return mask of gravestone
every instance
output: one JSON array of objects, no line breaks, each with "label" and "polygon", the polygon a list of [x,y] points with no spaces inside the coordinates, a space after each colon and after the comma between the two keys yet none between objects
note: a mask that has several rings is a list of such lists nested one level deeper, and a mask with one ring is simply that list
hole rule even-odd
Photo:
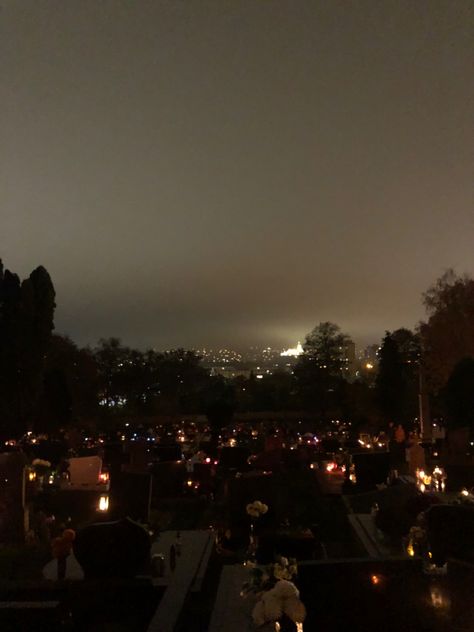
[{"label": "gravestone", "polygon": [[357,482],[357,486],[361,491],[375,489],[377,484],[385,483],[390,471],[390,457],[389,453],[382,452],[378,453],[365,453],[353,454],[352,459],[354,465]]},{"label": "gravestone", "polygon": [[182,492],[187,475],[186,470],[186,463],[183,461],[177,462],[172,460],[171,462],[155,463],[151,466],[150,470],[153,480],[152,493],[154,499],[179,496]]},{"label": "gravestone", "polygon": [[149,562],[151,544],[148,532],[140,525],[127,518],[116,522],[98,523],[89,526],[79,531],[73,544],[74,554],[82,568],[86,579],[97,579],[102,578],[119,579],[132,578],[145,569]]},{"label": "gravestone", "polygon": [[156,445],[154,446],[152,452],[153,461],[163,463],[161,462],[165,462],[180,461],[182,458],[182,449],[181,444],[177,443],[168,443],[170,444]]},{"label": "gravestone", "polygon": [[145,440],[142,439],[128,443],[127,452],[129,456],[129,463],[123,466],[124,471],[137,472],[146,472],[148,468],[148,464],[152,458],[149,446]]},{"label": "gravestone", "polygon": [[109,514],[117,518],[122,518],[129,517],[144,523],[148,523],[151,502],[152,488],[152,475],[148,473],[128,472],[122,472],[111,479],[110,498],[111,498]]},{"label": "gravestone", "polygon": [[425,452],[422,446],[418,442],[414,442],[406,451],[406,459],[408,463],[408,469],[410,474],[415,478],[417,469],[424,469],[426,464],[425,461]]},{"label": "gravestone", "polygon": [[428,530],[428,534],[433,562],[437,564],[443,564],[448,558],[452,558],[473,564],[474,560],[474,507],[469,505],[434,505],[425,513]]}]

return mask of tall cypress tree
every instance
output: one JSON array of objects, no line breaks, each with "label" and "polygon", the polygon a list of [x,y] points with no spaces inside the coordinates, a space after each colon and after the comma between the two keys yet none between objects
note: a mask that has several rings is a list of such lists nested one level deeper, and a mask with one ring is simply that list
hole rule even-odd
[{"label": "tall cypress tree", "polygon": [[55,291],[49,275],[45,268],[40,266],[31,273],[28,279],[24,280],[21,286],[22,310],[21,335],[21,357],[22,377],[21,382],[22,398],[20,412],[20,422],[22,426],[30,426],[34,424],[39,399],[43,383],[45,360],[54,327]]},{"label": "tall cypress tree", "polygon": [[386,332],[380,351],[380,358],[378,374],[376,380],[376,398],[377,404],[385,420],[400,423],[402,420],[402,394],[404,390],[404,385],[402,361],[398,346],[390,332]]},{"label": "tall cypress tree", "polygon": [[17,436],[33,425],[43,379],[44,363],[54,325],[55,291],[49,275],[43,267],[37,267],[21,285],[18,276],[0,266],[0,407],[1,418],[0,434],[7,436]]},{"label": "tall cypress tree", "polygon": [[19,412],[21,396],[19,387],[21,372],[19,348],[21,337],[20,329],[21,297],[20,281],[17,275],[6,269],[2,276],[0,288],[0,398],[1,428],[2,434],[7,435],[14,431]]}]

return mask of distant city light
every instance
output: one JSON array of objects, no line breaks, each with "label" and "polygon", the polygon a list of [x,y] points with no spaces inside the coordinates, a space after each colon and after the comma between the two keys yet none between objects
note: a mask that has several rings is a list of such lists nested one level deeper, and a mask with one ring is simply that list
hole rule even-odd
[{"label": "distant city light", "polygon": [[300,342],[298,340],[297,346],[294,348],[290,348],[280,353],[281,356],[286,356],[297,357],[304,353],[304,350]]}]

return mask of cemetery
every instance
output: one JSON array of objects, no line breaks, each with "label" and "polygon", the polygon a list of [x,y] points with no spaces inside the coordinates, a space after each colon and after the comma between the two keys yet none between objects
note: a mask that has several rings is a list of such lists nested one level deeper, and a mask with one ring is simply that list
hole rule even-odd
[{"label": "cemetery", "polygon": [[474,617],[467,593],[473,567],[474,504],[469,491],[455,492],[441,466],[417,446],[408,448],[406,459],[388,449],[371,451],[354,446],[344,452],[333,438],[318,447],[302,443],[290,448],[270,433],[258,453],[245,446],[222,446],[209,457],[202,444],[190,445],[184,457],[179,442],[154,450],[146,439],[89,444],[82,456],[66,457],[46,444],[44,451],[10,450],[0,455],[2,486],[0,522],[0,621],[2,630],[132,630],[152,632],[186,632],[270,629],[275,611],[281,630],[346,628],[367,632],[378,630],[386,611],[392,614],[383,626],[388,630],[444,630],[455,621],[459,630],[469,629]]}]

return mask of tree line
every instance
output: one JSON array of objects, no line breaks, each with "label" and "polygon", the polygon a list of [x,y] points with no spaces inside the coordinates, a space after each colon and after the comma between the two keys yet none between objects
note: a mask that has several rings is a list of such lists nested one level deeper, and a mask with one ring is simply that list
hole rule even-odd
[{"label": "tree line", "polygon": [[333,322],[320,323],[306,336],[304,351],[290,372],[278,371],[259,378],[254,374],[228,379],[218,375],[211,376],[195,352],[182,349],[164,352],[137,350],[124,345],[116,338],[102,339],[95,348],[80,348],[70,338],[54,333],[55,290],[48,272],[40,265],[23,281],[0,264],[0,433],[3,437],[18,436],[31,429],[51,433],[71,424],[93,423],[105,427],[125,415],[143,417],[205,414],[217,426],[231,418],[234,412],[306,411],[321,423],[337,418],[352,422],[354,428],[373,425],[381,427],[390,422],[410,425],[417,416],[420,372],[425,376],[434,414],[444,417],[451,425],[474,425],[474,280],[467,276],[461,277],[449,270],[423,296],[428,318],[413,331],[403,328],[385,334],[380,346],[378,369],[373,371],[361,370],[349,380],[347,368],[347,349],[351,339]]}]

